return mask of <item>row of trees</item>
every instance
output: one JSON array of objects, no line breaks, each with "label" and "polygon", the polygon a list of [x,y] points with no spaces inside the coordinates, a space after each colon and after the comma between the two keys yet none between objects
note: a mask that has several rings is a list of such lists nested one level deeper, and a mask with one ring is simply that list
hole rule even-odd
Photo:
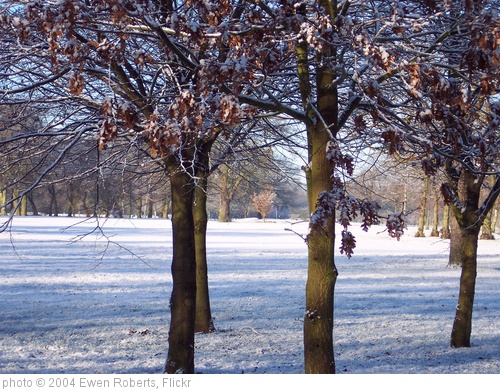
[{"label": "row of trees", "polygon": [[[20,206],[15,213],[19,215],[65,215],[102,216],[148,218],[156,217],[167,218],[170,214],[170,192],[168,184],[168,176],[154,164],[149,163],[144,159],[139,160],[132,154],[112,161],[98,167],[99,157],[106,157],[106,151],[98,152],[93,142],[94,149],[87,159],[75,155],[73,159],[60,165],[49,173],[37,188],[33,189],[22,198]],[[307,207],[305,201],[305,192],[302,187],[298,186],[297,169],[293,170],[293,164],[285,163],[289,166],[286,170],[270,147],[264,154],[262,150],[244,150],[236,152],[237,158],[231,160],[227,159],[213,171],[207,191],[207,210],[210,218],[228,222],[233,218],[255,217],[260,213],[252,204],[253,195],[271,188],[276,192],[273,217],[288,218],[292,215],[307,218]],[[37,173],[32,173],[19,184],[12,181],[20,172],[13,167],[18,163],[11,154],[7,153],[2,158],[2,168],[5,174],[0,181],[2,188],[2,207],[0,215],[7,215],[15,206],[16,193],[36,177]],[[29,160],[23,159],[23,170],[27,172],[35,169]],[[0,114],[0,119],[5,118],[3,128],[8,129],[7,118]],[[87,174],[81,175],[82,169],[86,170]],[[244,153],[249,156],[243,160]]]},{"label": "row of trees", "polygon": [[[173,240],[171,316],[166,372],[194,373],[194,332],[213,330],[209,308],[205,245],[207,192],[212,172],[240,149],[243,142],[261,150],[272,146],[306,150],[304,166],[311,226],[307,237],[309,261],[304,322],[304,352],[306,373],[335,373],[333,349],[333,304],[337,272],[334,256],[336,220],[341,223],[340,250],[351,257],[356,243],[348,227],[357,216],[365,229],[380,220],[378,202],[350,195],[347,185],[355,172],[355,165],[372,148],[383,149],[398,159],[415,162],[430,176],[443,175],[441,191],[459,226],[462,270],[459,299],[451,339],[452,347],[470,346],[479,231],[500,192],[499,158],[500,72],[498,1],[395,0],[291,0],[135,0],[64,0],[56,3],[7,0],[0,5],[0,105],[15,109],[18,119],[28,110],[43,114],[44,121],[33,131],[1,138],[1,148],[32,161],[29,172],[17,171],[11,182],[22,185],[11,201],[20,207],[23,197],[39,186],[57,166],[69,164],[71,154],[82,155],[100,152],[98,165],[75,176],[90,175],[134,150],[136,168],[145,159],[164,173],[170,182]],[[387,217],[387,233],[399,238],[405,227],[404,211]]]}]

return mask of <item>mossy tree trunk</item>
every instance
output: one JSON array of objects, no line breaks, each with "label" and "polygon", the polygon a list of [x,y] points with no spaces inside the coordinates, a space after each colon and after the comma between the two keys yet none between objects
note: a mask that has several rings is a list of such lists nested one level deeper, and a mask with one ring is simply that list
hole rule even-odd
[{"label": "mossy tree trunk", "polygon": [[[334,309],[334,291],[338,272],[334,260],[335,226],[334,212],[323,222],[325,229],[311,229],[308,238],[308,273],[306,287],[306,305],[304,319],[304,348],[305,370],[306,374],[335,374],[333,331]],[[313,213],[319,196],[323,191],[332,191],[332,164],[326,156],[327,143],[338,134],[338,93],[336,85],[337,71],[329,65],[338,57],[335,48],[330,47],[323,52],[316,52],[315,82],[317,99],[316,110],[311,108],[310,101],[312,91],[308,52],[309,48],[306,39],[302,38],[297,45],[297,54],[298,58],[297,69],[299,77],[300,89],[304,109],[308,110],[310,118],[319,116],[314,123],[307,123],[308,153],[308,162],[306,173],[309,212]],[[327,11],[333,23],[335,23],[337,9],[336,2],[323,1],[319,2]],[[321,60],[328,57],[328,61]]]},{"label": "mossy tree trunk", "polygon": [[[335,222],[331,215],[325,225],[326,229],[322,231],[312,231],[308,236],[308,274],[306,286],[306,308],[304,320],[304,342],[305,372],[309,374],[315,374],[335,373],[333,330],[334,308],[334,292],[337,275],[337,271],[334,260]],[[326,130],[319,127],[310,126],[308,130],[311,148],[310,163],[307,175],[309,209],[311,213],[315,210],[317,199],[320,193],[332,185],[330,177],[331,173],[331,166],[325,155],[325,144],[329,138]]]}]

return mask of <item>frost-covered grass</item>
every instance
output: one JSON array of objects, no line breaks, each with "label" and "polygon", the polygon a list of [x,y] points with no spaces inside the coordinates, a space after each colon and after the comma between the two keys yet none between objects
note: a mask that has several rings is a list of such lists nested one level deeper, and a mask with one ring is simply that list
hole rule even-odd
[{"label": "frost-covered grass", "polygon": [[[95,220],[73,225],[81,220],[67,218],[29,217],[16,219],[11,232],[0,234],[0,373],[161,373],[166,355],[169,314],[171,243],[170,220],[101,220],[106,239],[97,232],[80,238],[95,227]],[[414,238],[412,227],[399,242],[389,238],[376,227],[366,234],[354,226],[358,245],[352,260],[340,255],[335,259],[340,273],[336,288],[335,323],[336,364],[338,373],[500,373],[500,241],[481,241],[471,349],[453,349],[448,346],[457,298],[460,269],[446,268],[448,242],[433,238]],[[196,371],[202,373],[303,373],[302,326],[308,250],[301,238],[285,228],[305,233],[307,225],[276,222],[243,221],[230,223],[209,222],[208,248],[212,311],[217,333],[196,336]]]}]

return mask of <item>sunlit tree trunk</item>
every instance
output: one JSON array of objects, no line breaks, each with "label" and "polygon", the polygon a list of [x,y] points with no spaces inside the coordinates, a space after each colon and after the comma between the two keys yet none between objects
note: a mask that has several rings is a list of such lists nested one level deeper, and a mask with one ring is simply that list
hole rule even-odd
[{"label": "sunlit tree trunk", "polygon": [[448,266],[453,267],[462,267],[461,244],[461,230],[455,217],[452,213],[450,216],[450,246],[449,255]]},{"label": "sunlit tree trunk", "polygon": [[[308,236],[308,274],[306,286],[306,310],[304,320],[304,341],[305,373],[335,373],[334,351],[333,344],[334,290],[337,277],[337,270],[334,261],[335,222],[332,215],[326,223],[326,229],[320,232],[312,231]],[[319,194],[326,189],[331,188],[331,167],[325,155],[325,145],[329,137],[325,129],[312,126],[308,130],[311,150],[310,165],[307,174],[307,178],[309,209],[311,213],[315,210],[315,205]]]},{"label": "sunlit tree trunk", "polygon": [[446,203],[443,208],[443,212],[442,227],[441,231],[440,236],[443,239],[450,239],[450,209],[449,207]]},{"label": "sunlit tree trunk", "polygon": [[[308,238],[308,273],[306,287],[306,305],[304,319],[304,348],[305,372],[309,374],[330,374],[335,372],[333,333],[334,307],[334,291],[338,272],[334,263],[335,215],[329,215],[324,223],[325,230],[311,229]],[[308,163],[306,173],[309,213],[315,210],[318,197],[321,193],[332,189],[332,166],[326,155],[326,146],[338,130],[338,93],[335,85],[336,71],[327,65],[338,56],[332,47],[324,52],[316,53],[318,64],[315,70],[315,80],[317,99],[317,111],[320,117],[315,124],[307,124],[308,152]],[[308,47],[307,41],[303,39],[297,45],[298,62],[297,67],[303,106],[307,110],[311,110],[309,103],[312,90],[310,82]],[[335,22],[336,2],[320,1],[321,5],[326,9],[333,23]],[[322,57],[328,57],[328,62],[323,63]]]},{"label": "sunlit tree trunk", "polygon": [[435,237],[439,237],[439,193],[435,188],[434,194],[433,215],[433,227],[430,236]]},{"label": "sunlit tree trunk", "polygon": [[220,206],[218,218],[218,222],[230,222],[230,208],[231,198],[229,186],[229,169],[227,165],[224,164],[219,167],[221,181],[220,182]]},{"label": "sunlit tree trunk", "polygon": [[27,196],[25,195],[24,194],[21,200],[21,208],[20,212],[21,216],[27,216]]},{"label": "sunlit tree trunk", "polygon": [[419,217],[417,233],[416,232],[415,237],[425,237],[424,229],[425,225],[425,220],[427,205],[427,200],[429,184],[429,177],[426,175],[424,178],[424,185],[421,197],[421,199]]},{"label": "sunlit tree trunk", "polygon": [[4,216],[7,214],[5,205],[7,197],[7,191],[5,190],[1,190],[0,193],[0,215]]},{"label": "sunlit tree trunk", "polygon": [[[493,213],[493,209],[486,214],[486,215],[482,228],[480,239],[485,240],[494,240],[494,233],[495,229],[492,220]],[[489,181],[489,187],[493,187],[494,186],[495,178],[492,176],[490,176]]]}]

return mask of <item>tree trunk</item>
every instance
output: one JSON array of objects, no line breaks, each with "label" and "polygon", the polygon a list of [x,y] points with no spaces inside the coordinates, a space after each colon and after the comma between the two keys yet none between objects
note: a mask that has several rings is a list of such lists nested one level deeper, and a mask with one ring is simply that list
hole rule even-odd
[{"label": "tree trunk", "polygon": [[493,240],[495,239],[493,233],[494,233],[494,229],[492,225],[492,216],[493,212],[491,209],[490,212],[487,214],[482,227],[482,230],[480,238],[482,240]]},{"label": "tree trunk", "polygon": [[463,229],[460,236],[461,248],[461,260],[462,268],[460,280],[460,289],[457,307],[450,342],[452,347],[470,347],[470,339],[472,327],[472,318],[475,289],[477,262],[477,258],[478,230]]},{"label": "tree trunk", "polygon": [[148,218],[150,219],[154,217],[154,201],[152,199],[148,199],[148,203],[147,208],[148,208],[147,217]]},{"label": "tree trunk", "polygon": [[165,199],[163,202],[161,211],[163,220],[168,218],[169,207],[169,203],[168,199]]},{"label": "tree trunk", "polygon": [[[494,240],[494,233],[495,229],[493,223],[493,208],[487,213],[482,226],[482,230],[481,234],[480,239],[485,240]],[[495,181],[495,177],[490,175],[489,180],[489,186],[493,188]]]},{"label": "tree trunk", "polygon": [[[306,307],[304,319],[304,346],[305,372],[309,374],[317,373],[318,374],[335,373],[334,351],[333,344],[334,289],[338,273],[334,261],[335,219],[331,215],[326,223],[326,230],[319,232],[313,229],[308,236],[308,276],[306,286]],[[331,172],[330,162],[326,158],[326,143],[329,139],[328,133],[324,130],[319,129],[309,125],[308,134],[310,141],[310,164],[306,174],[307,180],[309,209],[310,213],[314,212],[319,194],[323,191],[331,189],[332,183],[330,178]]]},{"label": "tree trunk", "polygon": [[433,237],[439,237],[439,193],[434,187],[434,194],[433,215],[433,227],[430,236]]},{"label": "tree trunk", "polygon": [[24,194],[21,200],[21,216],[27,216],[27,196],[25,195]]},{"label": "tree trunk", "polygon": [[[31,205],[32,213],[33,216],[39,216],[38,210],[35,202],[34,201],[33,196],[33,192],[31,192],[27,195],[27,199],[30,205]],[[0,199],[0,203],[1,205],[1,201]]]},{"label": "tree trunk", "polygon": [[139,196],[136,202],[136,217],[138,218],[142,218],[142,211],[143,207],[142,196]]},{"label": "tree trunk", "polygon": [[204,150],[201,155],[198,162],[200,166],[197,172],[198,179],[194,194],[194,204],[193,208],[194,224],[194,234],[196,257],[196,304],[195,327],[195,332],[208,333],[215,331],[211,312],[209,296],[208,273],[206,250],[206,237],[208,221],[207,206],[207,193],[209,157],[209,151],[212,144],[204,144]]},{"label": "tree trunk", "polygon": [[7,213],[5,203],[6,205],[7,197],[7,192],[5,189],[0,191],[0,215],[5,216]]},{"label": "tree trunk", "polygon": [[458,223],[454,214],[450,213],[450,246],[448,266],[453,267],[462,267],[462,260],[461,251],[462,253],[461,244],[461,235],[462,237],[461,229]]},{"label": "tree trunk", "polygon": [[475,289],[477,262],[477,249],[480,230],[486,215],[491,209],[500,191],[500,176],[495,183],[482,206],[479,205],[481,188],[484,180],[484,176],[478,176],[462,167],[462,173],[460,177],[460,186],[455,188],[459,189],[451,200],[450,205],[452,209],[460,230],[459,241],[460,241],[459,252],[461,259],[462,270],[460,281],[460,290],[450,342],[452,347],[470,347],[470,339],[472,327],[472,317]]},{"label": "tree trunk", "polygon": [[449,205],[445,204],[443,210],[443,216],[441,233],[440,237],[443,239],[450,239],[451,236],[450,231],[450,210]]},{"label": "tree trunk", "polygon": [[424,186],[421,198],[420,211],[419,215],[418,228],[417,232],[414,237],[425,237],[424,229],[425,223],[426,212],[427,204],[427,199],[429,184],[429,177],[426,175],[424,178]]},{"label": "tree trunk", "polygon": [[230,214],[231,192],[229,186],[229,168],[225,163],[219,167],[221,177],[220,186],[220,206],[218,220],[220,222],[230,222]]},{"label": "tree trunk", "polygon": [[58,211],[57,196],[55,186],[54,184],[50,184],[48,188],[48,190],[50,197],[49,216],[58,216]]},{"label": "tree trunk", "polygon": [[230,205],[231,201],[230,199],[226,197],[221,193],[220,209],[219,210],[218,221],[221,222],[229,222],[231,221],[230,214]]},{"label": "tree trunk", "polygon": [[173,257],[171,266],[173,283],[171,299],[171,320],[169,334],[169,347],[165,369],[165,373],[194,373],[194,333],[196,298],[196,267],[194,233],[193,208],[194,181],[193,176],[178,169],[176,164],[172,163],[169,170],[171,183],[172,207]]}]

